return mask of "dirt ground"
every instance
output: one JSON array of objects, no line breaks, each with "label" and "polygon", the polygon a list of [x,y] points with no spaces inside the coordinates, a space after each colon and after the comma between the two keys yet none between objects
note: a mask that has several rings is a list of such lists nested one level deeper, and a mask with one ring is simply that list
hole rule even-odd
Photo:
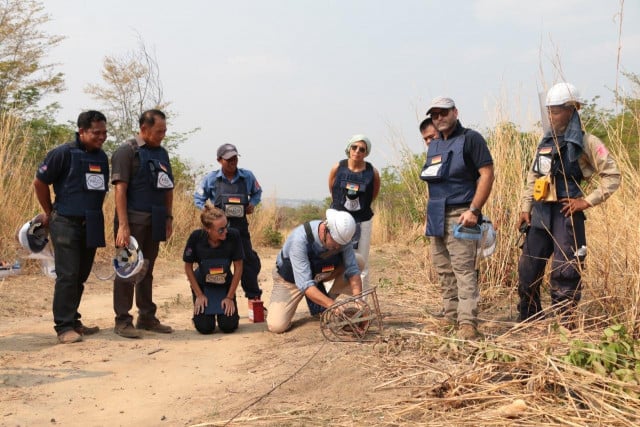
[{"label": "dirt ground", "polygon": [[[80,309],[85,325],[99,325],[101,331],[78,344],[58,345],[53,328],[51,306],[53,282],[36,269],[0,280],[0,426],[72,425],[99,426],[263,425],[348,425],[375,424],[384,420],[384,404],[402,399],[402,393],[374,390],[380,380],[376,375],[376,344],[331,342],[324,339],[317,320],[309,317],[304,303],[300,304],[293,329],[285,334],[277,335],[267,332],[266,323],[251,323],[247,317],[247,301],[239,293],[240,328],[234,333],[202,336],[192,326],[190,292],[180,263],[159,260],[155,273],[154,299],[159,308],[158,317],[176,330],[173,334],[165,335],[148,332],[139,340],[122,338],[113,333],[113,320],[111,282],[98,280],[93,274],[87,284]],[[424,308],[421,304],[398,305],[397,293],[392,299],[383,286],[377,290],[385,320],[385,329],[410,326]],[[275,261],[276,250],[264,249],[260,251],[263,267],[260,277],[265,305],[270,301],[271,269]],[[383,279],[374,279],[374,283],[386,283]]]}]

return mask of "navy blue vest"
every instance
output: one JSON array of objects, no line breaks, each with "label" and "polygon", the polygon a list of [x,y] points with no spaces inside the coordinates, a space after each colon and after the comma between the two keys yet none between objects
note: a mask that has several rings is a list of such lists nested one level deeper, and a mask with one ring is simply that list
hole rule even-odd
[{"label": "navy blue vest", "polygon": [[70,155],[70,165],[68,175],[58,182],[54,183],[54,190],[56,194],[56,198],[53,208],[60,214],[64,216],[74,216],[85,217],[87,211],[97,211],[102,212],[102,206],[105,195],[108,190],[109,165],[107,155],[101,150],[90,152],[85,151],[80,148],[79,142],[68,142]]},{"label": "navy blue vest", "polygon": [[[317,274],[331,272],[343,264],[342,250],[336,253],[329,251],[317,253],[313,250],[314,244],[314,240],[309,221],[304,226],[307,238],[307,255],[311,266],[312,274],[314,278]],[[288,282],[295,283],[292,265],[290,259],[283,256],[282,259],[283,263],[278,269],[278,273]]]},{"label": "navy blue vest", "polygon": [[356,222],[361,222],[370,220],[374,214],[371,208],[373,200],[374,184],[373,186],[374,174],[373,166],[367,161],[365,170],[361,172],[352,172],[348,167],[348,160],[344,159],[340,161],[332,188],[332,201],[331,208],[341,211],[347,211],[353,216]]},{"label": "navy blue vest", "polygon": [[477,170],[467,167],[464,158],[464,152],[465,134],[463,133],[449,140],[436,139],[429,144],[426,162],[422,170],[421,179],[428,183],[429,195],[427,206],[427,225],[426,236],[444,236],[445,213],[446,207],[469,205],[475,196],[478,174]]},{"label": "navy blue vest", "polygon": [[[249,197],[245,180],[244,178],[239,176],[235,182],[231,183],[219,176],[214,182],[214,189],[215,199],[213,202],[215,206],[223,210],[227,215],[230,225],[238,230],[243,234],[248,232],[248,222],[246,218],[246,208],[249,203]],[[232,212],[238,211],[242,212],[235,216]],[[234,209],[235,206],[239,209]]]},{"label": "navy blue vest", "polygon": [[144,212],[152,212],[152,207],[155,206],[165,207],[165,192],[173,188],[173,178],[168,153],[163,147],[156,147],[152,148],[145,145],[139,148],[135,142],[128,142],[138,154],[139,158],[139,167],[137,173],[132,177],[127,190],[127,205],[129,209]]},{"label": "navy blue vest", "polygon": [[576,198],[585,195],[579,185],[584,178],[577,159],[572,162],[568,154],[567,143],[560,135],[557,145],[553,137],[545,137],[541,142],[538,147],[534,164],[534,171],[543,174],[547,171],[536,170],[536,165],[544,164],[543,157],[550,158],[550,174],[554,177],[556,189],[557,198]]}]

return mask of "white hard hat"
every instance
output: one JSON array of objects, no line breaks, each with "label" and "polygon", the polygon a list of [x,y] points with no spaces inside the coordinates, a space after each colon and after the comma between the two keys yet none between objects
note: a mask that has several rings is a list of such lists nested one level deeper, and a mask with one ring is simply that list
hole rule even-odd
[{"label": "white hard hat", "polygon": [[39,214],[31,220],[25,223],[18,231],[17,236],[19,243],[26,249],[32,253],[39,253],[45,248],[48,242],[48,229],[43,224],[44,219],[42,214]]},{"label": "white hard hat", "polygon": [[334,241],[341,245],[345,245],[351,242],[356,230],[356,224],[354,218],[348,212],[340,211],[333,209],[328,209],[326,212],[326,225]]},{"label": "white hard hat", "polygon": [[484,222],[480,226],[482,233],[478,250],[478,255],[483,258],[487,258],[491,256],[494,252],[496,247],[497,235],[496,231],[491,222],[488,218],[484,217]]},{"label": "white hard hat", "polygon": [[144,264],[143,254],[139,247],[136,239],[132,236],[130,236],[128,245],[122,248],[118,248],[115,256],[113,260],[115,271],[118,277],[125,278],[130,278],[139,272],[142,268]]},{"label": "white hard hat", "polygon": [[556,84],[548,90],[546,98],[546,107],[555,106],[559,106],[571,103],[579,105],[583,102],[581,98],[580,93],[574,85],[564,82]]}]

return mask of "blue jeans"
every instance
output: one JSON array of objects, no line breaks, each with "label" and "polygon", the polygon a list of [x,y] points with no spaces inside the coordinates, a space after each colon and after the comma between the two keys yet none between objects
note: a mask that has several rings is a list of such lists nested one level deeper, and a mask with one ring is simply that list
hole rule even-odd
[{"label": "blue jeans", "polygon": [[54,328],[58,334],[81,326],[80,320],[81,316],[78,310],[84,289],[84,285],[91,271],[96,248],[86,248],[86,230],[83,218],[71,217],[65,217],[53,212],[49,227],[51,237],[54,247],[56,278],[53,301]]}]

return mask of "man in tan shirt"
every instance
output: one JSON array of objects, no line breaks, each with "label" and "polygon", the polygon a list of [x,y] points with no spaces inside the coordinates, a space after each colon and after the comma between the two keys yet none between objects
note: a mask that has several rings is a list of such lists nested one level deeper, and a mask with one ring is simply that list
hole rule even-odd
[{"label": "man in tan shirt", "polygon": [[[521,322],[532,318],[541,311],[540,289],[547,261],[552,256],[550,284],[552,304],[565,316],[569,314],[581,298],[581,272],[586,254],[585,216],[583,211],[604,202],[620,185],[620,173],[615,162],[600,139],[583,131],[579,115],[581,100],[577,89],[569,83],[562,82],[552,87],[547,94],[546,103],[551,129],[546,132],[537,148],[532,166],[527,176],[527,181],[521,204],[519,227],[527,230],[519,265],[519,312]],[[599,184],[592,192],[585,194],[580,184],[591,179],[595,175],[599,176]]]}]

